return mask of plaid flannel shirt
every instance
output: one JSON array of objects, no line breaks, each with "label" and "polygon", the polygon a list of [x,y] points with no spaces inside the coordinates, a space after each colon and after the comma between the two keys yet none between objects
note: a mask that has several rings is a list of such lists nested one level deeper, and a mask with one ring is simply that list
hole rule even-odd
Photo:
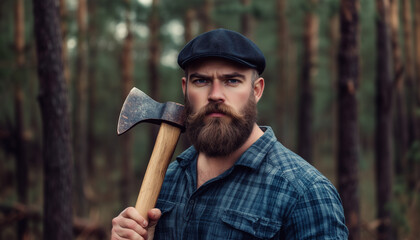
[{"label": "plaid flannel shirt", "polygon": [[157,206],[162,212],[162,216],[157,225],[155,233],[155,239],[292,239],[347,239],[348,233],[345,223],[341,200],[334,186],[322,174],[300,157],[289,150],[279,143],[270,127],[261,127],[265,132],[237,161],[232,167],[218,177],[210,180],[197,189],[196,170],[197,151],[191,147],[181,154],[169,167],[158,199]]}]

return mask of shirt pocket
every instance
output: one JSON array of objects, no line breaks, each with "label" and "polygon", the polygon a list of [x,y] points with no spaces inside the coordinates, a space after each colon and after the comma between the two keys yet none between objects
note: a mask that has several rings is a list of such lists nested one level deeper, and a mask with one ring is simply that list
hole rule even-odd
[{"label": "shirt pocket", "polygon": [[174,211],[176,204],[171,202],[164,201],[158,200],[157,205],[156,203],[156,208],[160,209],[162,214],[157,224],[155,232],[155,238],[153,238],[157,240],[160,239],[177,239],[176,232],[176,223],[174,215]]},{"label": "shirt pocket", "polygon": [[158,200],[156,206],[156,208],[160,209],[162,214],[162,215],[166,215],[167,213],[171,212],[174,207],[175,207],[175,203],[173,203],[171,202]]},{"label": "shirt pocket", "polygon": [[267,218],[243,212],[232,210],[226,210],[222,217],[222,221],[234,229],[231,232],[229,239],[270,239],[274,237],[276,233],[280,231],[281,226],[281,222]]}]

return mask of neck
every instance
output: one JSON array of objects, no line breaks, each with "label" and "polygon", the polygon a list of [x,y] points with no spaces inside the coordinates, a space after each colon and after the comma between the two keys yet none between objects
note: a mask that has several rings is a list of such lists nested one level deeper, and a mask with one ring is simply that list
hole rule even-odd
[{"label": "neck", "polygon": [[243,145],[228,156],[214,157],[210,157],[201,152],[199,153],[197,165],[197,187],[200,187],[202,184],[211,179],[218,176],[228,169],[232,167],[242,154],[255,142],[265,133],[256,125],[258,124],[254,124],[252,131],[250,135]]}]

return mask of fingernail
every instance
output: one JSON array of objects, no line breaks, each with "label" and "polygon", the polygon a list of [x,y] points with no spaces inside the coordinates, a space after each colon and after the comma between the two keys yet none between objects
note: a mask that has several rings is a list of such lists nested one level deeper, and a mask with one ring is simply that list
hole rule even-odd
[{"label": "fingernail", "polygon": [[143,226],[146,227],[147,227],[147,221],[145,219],[143,222]]}]

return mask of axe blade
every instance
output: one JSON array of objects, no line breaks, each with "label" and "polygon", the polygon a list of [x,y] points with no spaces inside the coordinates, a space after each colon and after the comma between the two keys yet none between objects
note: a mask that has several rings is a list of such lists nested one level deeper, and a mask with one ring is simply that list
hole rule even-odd
[{"label": "axe blade", "polygon": [[177,126],[183,131],[185,130],[184,123],[184,106],[180,104],[172,102],[162,103],[157,102],[140,90],[134,87],[130,92],[126,98],[120,113],[117,129],[117,134],[120,135],[127,131],[137,124],[143,122],[148,122],[156,124],[160,124],[162,122]]}]

